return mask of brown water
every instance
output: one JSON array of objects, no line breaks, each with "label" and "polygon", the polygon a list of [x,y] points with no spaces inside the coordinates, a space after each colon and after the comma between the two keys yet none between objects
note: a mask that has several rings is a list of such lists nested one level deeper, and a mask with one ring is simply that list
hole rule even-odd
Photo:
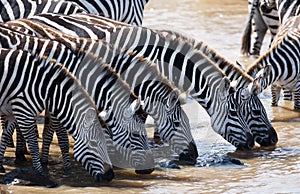
[{"label": "brown water", "polygon": [[[36,187],[9,185],[1,185],[1,191],[9,193],[300,193],[300,148],[299,144],[300,130],[300,112],[294,111],[292,103],[287,101],[280,101],[279,107],[270,107],[270,94],[267,90],[261,98],[269,117],[279,136],[279,142],[274,150],[264,150],[257,148],[248,153],[234,153],[234,148],[211,130],[208,115],[199,105],[192,101],[188,101],[183,107],[189,116],[193,134],[197,143],[199,154],[198,167],[183,167],[179,170],[167,169],[158,167],[151,175],[136,175],[133,170],[115,170],[116,177],[111,183],[103,184],[94,183],[91,177],[78,163],[74,162],[74,171],[68,176],[63,174],[62,164],[58,148],[56,143],[52,145],[49,169],[50,175],[60,186],[51,190],[43,187]],[[247,0],[221,0],[150,0],[145,11],[144,25],[152,28],[176,30],[192,37],[203,40],[231,61],[239,60],[244,63],[249,63],[248,58],[239,56],[240,39],[247,16]],[[245,165],[213,165],[215,161],[221,160],[224,156],[239,159]],[[13,161],[14,148],[9,148],[6,154],[5,167],[8,171],[16,167]]]}]

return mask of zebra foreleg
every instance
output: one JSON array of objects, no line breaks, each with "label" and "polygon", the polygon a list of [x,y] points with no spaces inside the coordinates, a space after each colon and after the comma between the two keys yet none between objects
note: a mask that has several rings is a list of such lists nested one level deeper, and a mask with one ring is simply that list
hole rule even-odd
[{"label": "zebra foreleg", "polygon": [[296,110],[300,110],[300,90],[298,89],[294,91],[294,109]]},{"label": "zebra foreleg", "polygon": [[15,155],[16,157],[15,162],[16,164],[20,164],[25,161],[27,161],[26,156],[25,158],[25,154],[27,154],[28,153],[25,140],[22,134],[18,125],[16,126],[17,138],[17,142]]},{"label": "zebra foreleg", "polygon": [[61,126],[59,121],[54,117],[52,116],[47,112],[46,111],[45,118],[45,126],[43,132],[43,139],[42,150],[41,161],[43,165],[47,165],[48,163],[48,159],[50,147],[50,145],[53,139],[54,131],[55,130],[57,135],[58,141],[59,146],[61,150],[63,160],[65,172],[67,172],[68,173],[71,169],[71,159],[69,153],[69,143],[67,130]]},{"label": "zebra foreleg", "polygon": [[3,160],[5,151],[7,146],[7,142],[11,139],[14,131],[15,125],[16,127],[16,120],[12,119],[12,120],[5,117],[5,120],[4,125],[2,129],[2,133],[0,145],[0,172],[5,172],[5,170],[3,166]]},{"label": "zebra foreleg", "polygon": [[280,97],[281,87],[278,86],[273,84],[271,87],[272,99],[271,105],[274,106],[278,106],[278,102]]}]

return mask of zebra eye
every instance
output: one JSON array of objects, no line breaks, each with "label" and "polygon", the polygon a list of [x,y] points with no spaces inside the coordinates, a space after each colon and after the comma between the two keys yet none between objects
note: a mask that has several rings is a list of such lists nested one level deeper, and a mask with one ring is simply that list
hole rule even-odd
[{"label": "zebra eye", "polygon": [[230,110],[229,112],[231,116],[238,116],[237,111],[234,111]]},{"label": "zebra eye", "polygon": [[261,111],[256,109],[257,110],[252,110],[253,115],[257,116],[261,115]]},{"label": "zebra eye", "polygon": [[174,125],[177,127],[181,126],[180,125],[180,121],[174,121]]}]

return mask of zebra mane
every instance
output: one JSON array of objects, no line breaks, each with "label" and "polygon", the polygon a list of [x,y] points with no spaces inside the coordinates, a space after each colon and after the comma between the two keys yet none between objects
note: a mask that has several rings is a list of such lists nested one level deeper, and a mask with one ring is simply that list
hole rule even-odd
[{"label": "zebra mane", "polygon": [[198,42],[193,38],[188,37],[180,33],[168,30],[157,30],[157,32],[166,37],[175,41],[183,41],[188,44],[189,44],[208,58],[232,81],[242,78],[246,81],[249,82],[253,82],[253,78],[246,73],[242,68],[226,59],[226,58],[218,53],[212,48],[207,45],[204,41],[200,40]]},{"label": "zebra mane", "polygon": [[295,39],[290,37],[296,37],[297,35],[298,38],[300,33],[292,30],[290,30],[286,32],[284,36],[282,35],[277,39],[273,43],[271,47],[262,55],[257,59],[247,68],[246,73],[252,76],[252,77],[256,77],[256,75],[259,71],[267,66],[270,62],[269,60],[279,47],[280,48],[282,47],[280,46],[286,44],[286,42],[290,40],[287,39]]}]

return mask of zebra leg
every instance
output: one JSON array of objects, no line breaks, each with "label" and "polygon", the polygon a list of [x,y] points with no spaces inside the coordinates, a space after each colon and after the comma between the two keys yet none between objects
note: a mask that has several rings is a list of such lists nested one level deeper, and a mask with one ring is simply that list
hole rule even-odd
[{"label": "zebra leg", "polygon": [[293,95],[292,91],[285,89],[283,91],[283,99],[286,100],[292,101],[293,97]]},{"label": "zebra leg", "polygon": [[300,110],[300,93],[299,89],[298,89],[294,91],[294,109],[299,110]]},{"label": "zebra leg", "polygon": [[255,42],[254,42],[252,50],[251,55],[258,56],[260,55],[261,45],[262,47],[263,40],[268,29],[266,24],[265,23],[263,19],[259,8],[257,7],[256,6],[255,13],[253,19],[254,20],[253,24],[254,28],[254,38]]},{"label": "zebra leg", "polygon": [[271,86],[272,100],[271,105],[274,106],[278,106],[278,103],[280,96],[281,87],[280,87],[276,85],[272,84]]},{"label": "zebra leg", "polygon": [[16,120],[12,119],[8,119],[6,118],[5,124],[2,129],[2,133],[0,145],[0,172],[5,172],[5,170],[3,166],[3,161],[4,155],[7,145],[7,143],[11,138],[13,134],[16,124]]},{"label": "zebra leg", "polygon": [[15,162],[16,164],[20,164],[25,161],[27,161],[26,157],[25,156],[26,153],[28,153],[27,151],[26,144],[25,140],[22,134],[18,125],[16,126],[17,136],[17,143],[15,155],[16,157]]},{"label": "zebra leg", "polygon": [[[14,148],[15,146],[14,147],[14,142],[12,136],[11,137],[7,142],[7,147],[9,147]],[[1,115],[1,123],[2,129],[5,127],[6,117],[5,115]]]},{"label": "zebra leg", "polygon": [[42,146],[41,161],[42,165],[47,166],[48,164],[48,158],[49,154],[50,146],[51,143],[53,138],[54,130],[52,127],[53,123],[52,124],[50,120],[51,120],[50,115],[48,111],[46,111],[45,114],[44,127],[43,131],[42,136],[43,141]]},{"label": "zebra leg", "polygon": [[61,150],[64,164],[65,172],[69,172],[71,169],[71,159],[69,153],[69,143],[67,130],[61,126],[59,121],[54,117],[52,116],[47,112],[46,111],[45,118],[45,125],[43,133],[42,155],[41,158],[42,164],[48,164],[48,160],[50,145],[52,141],[54,132],[54,130],[56,130],[58,141],[59,146]]},{"label": "zebra leg", "polygon": [[33,115],[17,114],[20,112],[26,111],[21,111],[25,106],[21,108],[18,107],[13,105],[12,108],[14,113],[18,113],[14,114],[20,128],[20,130],[25,140],[28,145],[32,158],[33,166],[36,171],[42,175],[46,175],[45,174],[42,167],[40,159],[38,143],[35,128],[35,120]]}]

